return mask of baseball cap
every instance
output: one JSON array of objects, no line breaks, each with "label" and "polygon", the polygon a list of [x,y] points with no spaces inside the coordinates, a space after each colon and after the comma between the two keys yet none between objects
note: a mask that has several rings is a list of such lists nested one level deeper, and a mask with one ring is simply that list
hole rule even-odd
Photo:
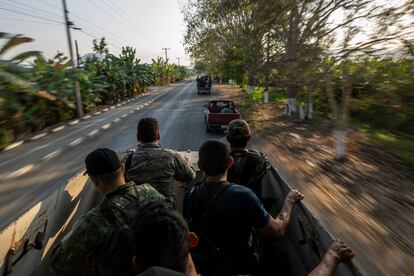
[{"label": "baseball cap", "polygon": [[109,149],[105,148],[99,148],[94,151],[88,154],[85,160],[86,167],[86,171],[83,175],[87,174],[95,176],[109,174],[114,172],[120,168],[121,163],[117,154],[113,151]]},{"label": "baseball cap", "polygon": [[228,136],[234,138],[240,138],[247,137],[250,133],[250,129],[246,121],[240,119],[236,119],[236,120],[231,121],[228,126],[227,133]]}]

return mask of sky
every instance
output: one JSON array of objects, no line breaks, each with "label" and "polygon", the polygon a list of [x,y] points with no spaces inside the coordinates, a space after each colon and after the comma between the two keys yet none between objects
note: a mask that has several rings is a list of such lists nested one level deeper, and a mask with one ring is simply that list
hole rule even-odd
[{"label": "sky", "polygon": [[[76,27],[80,27],[83,30],[71,30],[72,40],[77,40],[81,56],[92,51],[92,39],[104,36],[108,43],[108,47],[111,53],[118,55],[121,51],[121,46],[131,46],[136,48],[138,57],[144,62],[150,62],[153,57],[166,56],[162,48],[169,48],[168,55],[169,61],[177,64],[180,57],[180,65],[190,65],[190,59],[185,53],[182,41],[185,30],[184,20],[181,11],[181,1],[175,0],[66,0],[70,19]],[[0,0],[0,31],[15,34],[21,34],[33,38],[33,42],[18,46],[15,51],[8,54],[12,55],[29,50],[37,50],[42,52],[46,58],[52,58],[59,51],[69,56],[68,43],[64,24],[62,2],[61,0]]]}]

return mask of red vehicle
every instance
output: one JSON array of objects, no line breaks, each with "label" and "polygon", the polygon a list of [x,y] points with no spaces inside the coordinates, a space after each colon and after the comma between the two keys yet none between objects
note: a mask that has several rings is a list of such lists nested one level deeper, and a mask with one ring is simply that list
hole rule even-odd
[{"label": "red vehicle", "polygon": [[240,114],[235,108],[233,101],[227,100],[212,100],[206,105],[205,116],[206,131],[209,132],[213,128],[222,129],[226,129],[228,124],[233,120],[240,118]]}]

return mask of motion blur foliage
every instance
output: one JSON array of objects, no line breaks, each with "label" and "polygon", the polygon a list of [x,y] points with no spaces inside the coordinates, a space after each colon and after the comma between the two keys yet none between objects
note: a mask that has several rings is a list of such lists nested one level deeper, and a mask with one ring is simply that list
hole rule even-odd
[{"label": "motion blur foliage", "polygon": [[154,84],[162,85],[182,80],[187,76],[188,72],[185,67],[167,63],[161,58],[154,60],[152,64],[142,64],[136,56],[136,50],[131,47],[123,47],[120,56],[115,56],[109,52],[105,38],[93,41],[93,56],[80,62],[77,67],[71,66],[72,62],[59,51],[53,59],[47,60],[37,51],[24,52],[10,59],[3,57],[6,52],[21,44],[33,41],[30,37],[0,33],[0,39],[3,43],[0,52],[0,149],[17,140],[23,139],[33,133],[60,122],[76,117],[77,113],[75,104],[76,100],[74,92],[74,80],[79,81],[84,111],[88,113],[97,111],[100,105],[109,105],[144,92],[147,87]]},{"label": "motion blur foliage", "polygon": [[[276,101],[289,100],[289,108],[294,116],[303,115],[301,120],[322,117],[331,119],[333,127],[341,135],[337,135],[338,149],[345,149],[346,132],[350,122],[355,126],[364,126],[374,131],[384,130],[396,135],[413,135],[413,115],[414,85],[412,77],[414,62],[413,17],[414,3],[410,1],[388,1],[383,4],[376,0],[345,0],[341,1],[321,0],[289,0],[285,1],[269,0],[216,1],[204,0],[188,0],[183,10],[187,29],[184,40],[187,52],[191,55],[197,67],[224,81],[233,80],[247,91],[249,100],[264,101],[264,91],[269,91],[270,100]],[[345,158],[345,152],[337,150],[337,159]]]}]

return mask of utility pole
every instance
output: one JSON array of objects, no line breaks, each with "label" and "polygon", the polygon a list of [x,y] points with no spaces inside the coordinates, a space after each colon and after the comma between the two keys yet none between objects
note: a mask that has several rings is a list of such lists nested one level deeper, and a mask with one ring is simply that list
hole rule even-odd
[{"label": "utility pole", "polygon": [[[74,60],[72,44],[70,29],[73,24],[69,19],[68,16],[68,12],[66,2],[66,0],[62,0],[63,5],[63,9],[65,22],[67,34],[68,43],[72,67],[74,67]],[[77,80],[75,81],[74,82],[76,99],[77,103],[78,116],[81,118],[83,115],[83,111],[81,98],[79,82]]]},{"label": "utility pole", "polygon": [[75,48],[77,60],[77,66],[79,69],[80,65],[80,58],[78,46],[77,40],[75,40]]},{"label": "utility pole", "polygon": [[165,58],[167,64],[168,62],[168,53],[167,52],[171,49],[169,48],[162,48],[162,49],[165,53]]},{"label": "utility pole", "polygon": [[180,58],[176,58],[178,61],[178,66],[180,66]]}]

